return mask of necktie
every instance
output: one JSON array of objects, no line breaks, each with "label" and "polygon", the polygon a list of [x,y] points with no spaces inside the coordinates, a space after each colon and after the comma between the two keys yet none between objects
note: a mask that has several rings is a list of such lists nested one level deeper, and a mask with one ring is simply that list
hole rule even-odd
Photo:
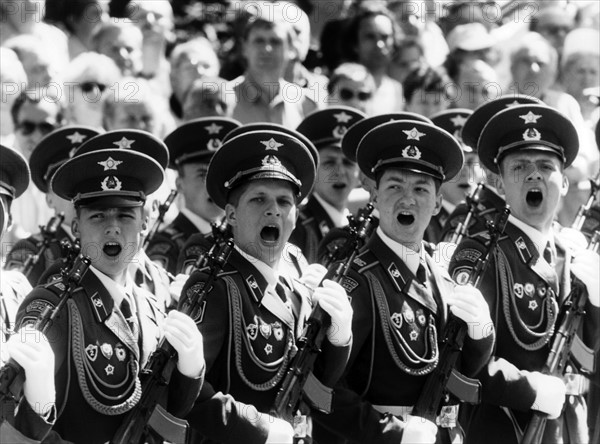
[{"label": "necktie", "polygon": [[416,274],[417,280],[422,284],[426,286],[427,286],[427,274],[426,269],[423,263],[421,262],[418,267]]},{"label": "necktie", "polygon": [[549,241],[546,245],[545,250],[544,248],[543,256],[547,263],[551,265],[552,266],[554,266],[554,257],[550,242]]},{"label": "necktie", "polygon": [[135,319],[132,312],[130,303],[127,295],[120,304],[120,309],[126,321],[135,337],[137,335]]}]

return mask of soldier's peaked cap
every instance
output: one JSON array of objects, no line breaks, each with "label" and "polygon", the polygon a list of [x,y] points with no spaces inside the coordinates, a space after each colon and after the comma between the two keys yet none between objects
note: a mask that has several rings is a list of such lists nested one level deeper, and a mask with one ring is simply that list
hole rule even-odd
[{"label": "soldier's peaked cap", "polygon": [[474,151],[474,148],[467,145],[464,142],[461,135],[462,129],[466,121],[473,111],[468,109],[455,108],[441,111],[436,113],[431,116],[431,120],[433,124],[445,130],[451,134],[460,142],[464,152],[469,153]]},{"label": "soldier's peaked cap", "polygon": [[511,107],[523,104],[542,104],[543,102],[533,96],[516,95],[511,95],[503,96],[480,105],[468,118],[464,124],[461,133],[463,143],[477,151],[477,143],[483,129],[486,124],[495,114]]},{"label": "soldier's peaked cap", "polygon": [[319,154],[317,149],[313,143],[303,134],[297,131],[276,123],[266,122],[257,122],[255,123],[251,123],[245,124],[229,132],[223,141],[223,143],[239,135],[255,131],[276,131],[285,133],[297,138],[307,146],[312,156],[316,168],[318,168],[319,162]]},{"label": "soldier's peaked cap", "polygon": [[192,120],[185,123],[180,126],[172,132],[165,138],[165,142],[169,150],[171,158],[171,162],[170,167],[176,169],[179,165],[191,162],[204,162],[208,163],[216,151],[222,146],[225,136],[231,131],[241,126],[241,123],[236,120],[225,117],[207,117]]},{"label": "soldier's peaked cap", "polygon": [[364,113],[349,107],[342,106],[338,106],[321,110],[317,110],[306,116],[296,129],[314,143],[315,146],[318,150],[326,147],[341,147],[342,139],[348,130],[352,125],[366,117]]},{"label": "soldier's peaked cap", "polygon": [[63,164],[56,172],[52,179],[51,186],[55,193],[64,199],[71,200],[75,206],[99,206],[132,207],[143,205],[147,195],[157,190],[164,180],[164,172],[160,164],[151,157],[136,151],[116,148],[93,151],[75,156]]},{"label": "soldier's peaked cap", "polygon": [[81,145],[76,151],[74,155],[77,156],[94,151],[106,149],[118,149],[129,150],[147,155],[158,162],[164,170],[169,162],[169,151],[163,142],[158,138],[147,131],[132,129],[125,130],[116,130],[107,132],[94,137]]},{"label": "soldier's peaked cap", "polygon": [[38,189],[45,193],[49,191],[51,177],[58,168],[67,160],[73,156],[81,145],[101,133],[93,127],[72,125],[59,128],[45,136],[36,146],[32,152],[29,161],[32,180]]},{"label": "soldier's peaked cap", "polygon": [[267,179],[278,179],[292,183],[298,191],[298,201],[302,200],[310,191],[314,183],[316,172],[313,157],[309,150],[301,140],[289,134],[275,131],[255,131],[239,135],[225,142],[221,148],[213,157],[209,166],[206,180],[208,193],[216,204],[221,208],[225,208],[229,193],[238,186],[252,180]]},{"label": "soldier's peaked cap", "polygon": [[579,149],[579,141],[577,131],[568,118],[553,108],[543,105],[519,105],[500,112],[493,116],[483,129],[478,144],[479,157],[484,166],[493,172],[499,173],[499,163],[503,156],[521,150],[532,150],[552,153],[558,156],[563,163],[564,167],[568,167],[576,157]]},{"label": "soldier's peaked cap", "polygon": [[451,180],[461,170],[464,160],[464,156],[459,143],[453,136],[446,131],[431,124],[418,121],[402,120],[385,123],[376,127],[370,131],[362,138],[357,151],[357,161],[364,174],[375,180],[378,172],[390,167],[396,167],[431,176],[442,181]]},{"label": "soldier's peaked cap", "polygon": [[16,151],[3,145],[0,145],[0,194],[8,196],[12,199],[16,198],[23,194],[29,185],[30,175],[29,167],[24,157]]},{"label": "soldier's peaked cap", "polygon": [[343,151],[347,158],[356,161],[356,154],[359,143],[366,134],[375,127],[387,122],[401,120],[407,120],[422,121],[427,123],[431,123],[431,120],[426,117],[416,113],[408,112],[397,112],[387,114],[379,115],[363,119],[351,126],[343,137],[341,146]]}]

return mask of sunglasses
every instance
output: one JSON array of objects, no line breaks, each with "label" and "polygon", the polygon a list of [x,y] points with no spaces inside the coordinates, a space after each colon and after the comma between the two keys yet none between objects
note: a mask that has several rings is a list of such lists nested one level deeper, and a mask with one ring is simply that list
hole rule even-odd
[{"label": "sunglasses", "polygon": [[346,88],[341,88],[339,91],[340,98],[346,101],[351,100],[357,97],[359,101],[367,101],[372,97],[372,93],[363,91],[355,92],[353,90]]},{"label": "sunglasses", "polygon": [[568,34],[572,29],[570,26],[550,25],[548,25],[541,28],[542,31],[547,32],[547,33],[552,35],[556,35],[560,33]]},{"label": "sunglasses", "polygon": [[42,122],[38,123],[25,120],[25,121],[21,122],[17,125],[17,129],[21,131],[23,135],[29,135],[33,133],[37,128],[40,133],[44,135],[48,134],[56,129],[57,125],[46,122]]},{"label": "sunglasses", "polygon": [[89,93],[96,90],[96,89],[100,91],[100,93],[103,93],[107,86],[104,84],[99,83],[90,81],[91,82],[81,82],[79,86],[81,90],[85,93]]}]

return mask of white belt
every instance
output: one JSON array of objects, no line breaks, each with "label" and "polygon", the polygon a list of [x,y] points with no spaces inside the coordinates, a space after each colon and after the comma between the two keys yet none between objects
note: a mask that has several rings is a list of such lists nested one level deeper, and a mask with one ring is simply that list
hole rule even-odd
[{"label": "white belt", "polygon": [[[446,406],[443,406],[440,413],[436,418],[436,425],[443,428],[452,428],[456,426],[458,419],[459,405],[450,405]],[[406,416],[411,414],[415,406],[391,406],[373,405],[373,408],[377,411],[383,414],[389,414],[406,419]]]}]

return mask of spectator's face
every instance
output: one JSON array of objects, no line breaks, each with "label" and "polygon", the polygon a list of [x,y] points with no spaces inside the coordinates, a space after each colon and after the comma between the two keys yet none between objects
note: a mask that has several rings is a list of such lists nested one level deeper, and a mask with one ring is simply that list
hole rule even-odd
[{"label": "spectator's face", "polygon": [[540,97],[551,86],[555,79],[556,69],[556,62],[552,57],[548,48],[541,44],[536,44],[529,47],[523,48],[516,53],[511,66],[511,70],[513,78],[519,93],[537,97]]},{"label": "spectator's face", "polygon": [[461,68],[457,79],[458,87],[458,95],[454,105],[458,108],[464,108],[474,110],[483,104],[500,95],[499,87],[495,73],[491,67],[482,64],[483,62],[479,63],[475,62],[476,64],[472,66],[465,66]]},{"label": "spectator's face", "polygon": [[410,100],[406,105],[407,111],[416,113],[428,117],[438,112],[448,109],[449,105],[449,102],[444,92],[427,92],[421,89],[417,89],[414,93]]},{"label": "spectator's face", "polygon": [[15,125],[15,133],[17,144],[25,158],[28,160],[33,150],[43,137],[62,125],[62,122],[57,120],[57,115],[59,111],[59,106],[50,99],[42,99],[39,103],[25,102],[19,111]]},{"label": "spectator's face", "polygon": [[103,111],[103,102],[107,92],[108,85],[96,80],[91,79],[86,81],[77,82],[73,90],[72,100],[69,104],[69,121],[74,124],[87,125],[94,127],[102,127]]},{"label": "spectator's face", "polygon": [[151,133],[155,133],[157,123],[155,118],[155,114],[150,104],[140,101],[136,103],[132,101],[127,103],[121,102],[117,104],[114,111],[114,115],[112,119],[107,119],[107,130],[128,129],[137,129],[146,131]]},{"label": "spectator's face", "polygon": [[290,48],[288,37],[289,36],[287,28],[283,25],[276,24],[272,27],[256,26],[250,31],[244,44],[243,52],[247,62],[249,71],[259,73],[271,73],[281,75],[288,61],[293,54]]},{"label": "spectator's face", "polygon": [[319,151],[320,159],[320,163],[317,172],[317,179],[315,184],[314,191],[327,202],[336,208],[341,207],[345,207],[350,193],[358,184],[358,168],[357,164],[349,160],[339,148],[330,147],[332,148],[324,148]]},{"label": "spectator's face", "polygon": [[174,90],[179,91],[183,94],[189,90],[195,80],[205,77],[216,77],[219,73],[219,62],[215,54],[208,51],[199,51],[195,52],[189,52],[183,53],[172,67],[171,80]]},{"label": "spectator's face", "polygon": [[144,35],[144,44],[156,42],[169,37],[174,27],[173,16],[173,11],[169,2],[165,0],[141,1],[133,3],[131,18],[134,24],[141,29]]},{"label": "spectator's face", "polygon": [[363,20],[359,28],[357,46],[358,61],[366,66],[371,70],[383,68],[387,66],[390,60],[394,45],[393,32],[393,25],[391,21],[387,16],[379,15]]},{"label": "spectator's face", "polygon": [[373,81],[358,81],[346,78],[342,78],[336,83],[330,96],[330,103],[334,106],[348,106],[359,110],[369,115],[373,113],[373,96],[375,88],[375,85]]},{"label": "spectator's face", "polygon": [[198,91],[194,90],[187,95],[183,105],[183,116],[185,121],[203,117],[226,116],[228,108],[226,103],[223,99],[220,89],[216,90],[203,89]]},{"label": "spectator's face", "polygon": [[600,57],[596,55],[586,54],[581,53],[575,56],[569,57],[564,69],[563,82],[566,92],[579,99],[583,98],[582,91],[587,88],[600,86]]},{"label": "spectator's face", "polygon": [[402,83],[410,72],[417,69],[424,64],[424,60],[419,48],[415,46],[411,46],[401,50],[391,63],[390,68],[390,76],[398,81]]},{"label": "spectator's face", "polygon": [[113,59],[121,71],[124,76],[135,76],[141,69],[141,60],[142,36],[139,30],[132,26],[132,27],[116,29],[106,33],[98,48],[99,52]]},{"label": "spectator's face", "polygon": [[553,9],[552,11],[548,10],[540,14],[537,29],[538,32],[547,39],[554,48],[561,52],[563,47],[566,36],[575,26],[574,20],[570,15],[559,9]]},{"label": "spectator's face", "polygon": [[210,221],[214,221],[222,217],[224,213],[213,201],[208,194],[206,187],[206,176],[208,169],[208,163],[188,163],[181,166],[182,170],[177,180],[177,189],[183,195],[185,202],[185,207],[203,219]]}]

